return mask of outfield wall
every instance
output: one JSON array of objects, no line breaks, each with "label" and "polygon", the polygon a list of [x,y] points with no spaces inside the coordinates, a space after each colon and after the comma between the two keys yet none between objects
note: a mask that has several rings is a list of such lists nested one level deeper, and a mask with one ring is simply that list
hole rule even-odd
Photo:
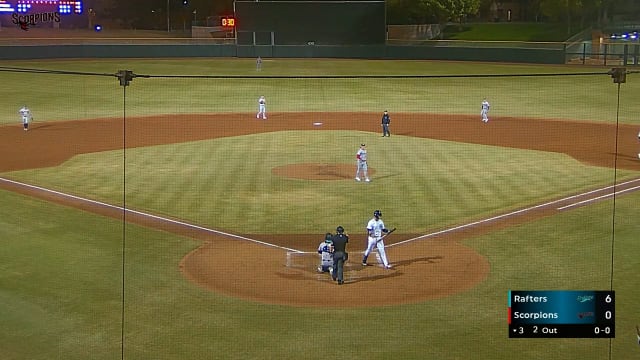
[{"label": "outfield wall", "polygon": [[549,49],[498,47],[472,47],[388,45],[353,46],[330,46],[236,45],[180,44],[155,44],[151,45],[137,44],[68,44],[66,45],[6,45],[0,46],[0,59],[7,60],[58,58],[159,58],[182,57],[253,57],[302,58],[357,58],[380,59],[437,60],[466,61],[509,62],[556,64],[565,64],[565,49]]}]

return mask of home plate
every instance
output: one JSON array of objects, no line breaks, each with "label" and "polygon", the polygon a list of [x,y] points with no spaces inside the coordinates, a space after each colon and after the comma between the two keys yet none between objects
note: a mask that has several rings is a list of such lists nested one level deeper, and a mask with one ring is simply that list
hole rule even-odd
[{"label": "home plate", "polygon": [[320,126],[324,123],[320,122],[314,122],[313,125],[316,126]]}]

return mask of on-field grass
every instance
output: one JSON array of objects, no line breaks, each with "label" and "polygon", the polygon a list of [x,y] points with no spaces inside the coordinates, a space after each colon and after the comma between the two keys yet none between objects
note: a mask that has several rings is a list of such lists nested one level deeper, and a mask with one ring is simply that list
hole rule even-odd
[{"label": "on-field grass", "polygon": [[[568,359],[601,360],[610,357],[616,360],[632,359],[638,352],[634,325],[639,323],[636,299],[640,297],[636,279],[639,266],[637,207],[640,195],[630,193],[547,218],[464,240],[464,244],[488,258],[491,268],[488,278],[470,290],[445,298],[416,304],[365,309],[312,309],[252,303],[208,291],[189,282],[180,274],[179,261],[200,242],[0,190],[0,347],[3,359],[140,359],[326,359],[328,343],[335,353],[350,359],[513,359]],[[187,219],[209,226],[268,233],[282,233],[286,228],[262,224],[255,214],[288,222],[287,231],[322,233],[339,222],[359,229],[383,200],[386,221],[400,228],[423,232],[543,201],[631,176],[636,173],[587,166],[563,155],[395,136],[374,147],[380,135],[363,132],[302,132],[292,131],[126,150],[78,156],[58,167],[3,174],[30,183],[119,204],[126,195],[127,206]],[[267,91],[270,112],[347,109],[374,111],[375,100],[410,111],[477,114],[482,96],[490,97],[493,115],[559,117],[570,119],[616,122],[617,88],[607,75],[581,77],[355,80],[250,79],[228,82],[208,79],[174,80],[136,78],[127,89],[127,116],[162,113],[253,111],[258,94]],[[509,340],[507,332],[507,290],[607,290],[611,286],[616,292],[616,340],[567,339]],[[123,91],[115,78],[3,73],[0,124],[18,123],[16,110],[25,103],[31,107],[38,122],[123,115]],[[397,62],[346,60],[266,60],[261,75],[350,74],[491,74],[607,71],[599,68],[424,62]],[[102,72],[128,68],[140,73],[255,75],[253,59],[154,60],[32,61],[33,67]],[[269,169],[292,162],[352,163],[356,148],[364,137],[369,145],[371,164],[377,171],[371,184],[357,184],[350,179],[324,182],[277,178]],[[630,73],[621,88],[620,121],[638,124],[638,75]],[[325,198],[336,199],[344,204],[327,216]],[[426,276],[416,287],[443,280]],[[29,66],[29,62],[1,63],[5,66]],[[378,288],[362,296],[375,296]]]},{"label": "on-field grass", "polygon": [[[125,157],[122,150],[78,156],[57,167],[9,173],[11,178],[117,205],[122,205],[124,175],[127,207],[190,221],[197,224],[238,233],[322,233],[340,223],[348,229],[361,229],[370,216],[371,209],[382,208],[387,215],[386,220],[406,233],[420,233],[511,210],[610,183],[612,179],[612,169],[587,166],[566,155],[399,136],[381,140],[377,133],[338,131],[284,131],[187,143],[128,149]],[[347,179],[328,181],[311,181],[281,177],[272,173],[272,168],[303,163],[352,164],[359,143],[369,143],[369,166],[376,171],[371,184],[356,183],[349,173]],[[637,176],[637,172],[619,171],[618,177]]]},{"label": "on-field grass", "polygon": [[[14,66],[104,74],[90,76],[3,72],[4,85],[0,90],[3,105],[0,109],[0,124],[19,123],[17,109],[26,104],[31,108],[36,122],[103,117],[139,116],[152,114],[193,113],[254,112],[259,95],[267,96],[268,112],[315,111],[381,111],[383,107],[393,113],[414,112],[449,114],[477,114],[480,102],[485,95],[492,104],[491,116],[536,117],[616,122],[617,88],[604,68],[541,65],[457,63],[415,61],[337,60],[313,60],[267,59],[261,72],[257,73],[252,59],[172,59],[168,60],[100,60],[89,62],[66,60],[43,62],[0,62],[0,66]],[[627,82],[621,88],[619,122],[639,123],[640,104],[634,98],[640,90],[640,77],[629,73]],[[114,73],[123,67],[143,75],[197,76],[193,78],[135,78],[127,88],[120,87]],[[360,76],[366,75],[436,76],[438,78],[388,78],[384,79],[344,78],[304,79],[305,76]],[[573,76],[511,77],[489,77],[499,75],[559,74],[578,74]],[[202,78],[208,76],[238,76],[246,78]],[[585,73],[597,73],[597,75],[578,75]],[[441,77],[446,75],[470,77]]]},{"label": "on-field grass", "polygon": [[[197,287],[180,276],[177,262],[198,243],[188,239],[10,193],[0,191],[1,203],[17,205],[14,212],[0,207],[5,226],[0,227],[0,236],[5,239],[0,257],[3,270],[0,282],[3,305],[0,309],[0,344],[5,359],[118,359],[123,345],[125,358],[146,359],[223,358],[322,359],[328,342],[334,350],[352,359],[424,358],[455,359],[511,359],[516,352],[520,359],[536,360],[542,358],[600,360],[608,356],[608,340],[572,339],[508,340],[506,315],[508,290],[608,289],[612,238],[614,234],[616,262],[613,283],[616,294],[617,338],[612,340],[612,359],[631,359],[637,351],[634,325],[637,321],[636,300],[640,295],[635,281],[638,263],[636,205],[640,198],[636,193],[616,199],[616,218],[612,220],[612,200],[464,241],[488,258],[492,268],[488,279],[471,290],[447,298],[418,304],[370,309],[309,309],[257,304],[222,296]],[[364,329],[384,331],[384,336],[372,343],[370,333]],[[425,277],[423,285],[440,280]]]}]

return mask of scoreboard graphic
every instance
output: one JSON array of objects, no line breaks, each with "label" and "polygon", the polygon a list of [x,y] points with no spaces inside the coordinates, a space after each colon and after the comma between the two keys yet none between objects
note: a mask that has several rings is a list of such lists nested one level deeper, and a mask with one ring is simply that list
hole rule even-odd
[{"label": "scoreboard graphic", "polygon": [[508,314],[509,338],[615,338],[615,291],[582,291],[562,290],[560,291],[508,291]]}]

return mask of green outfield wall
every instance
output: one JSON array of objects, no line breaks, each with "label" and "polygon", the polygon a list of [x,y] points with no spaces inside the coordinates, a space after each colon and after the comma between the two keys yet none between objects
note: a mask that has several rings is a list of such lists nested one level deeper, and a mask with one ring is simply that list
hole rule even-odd
[{"label": "green outfield wall", "polygon": [[151,45],[137,44],[70,44],[68,45],[32,45],[28,46],[10,45],[0,46],[0,59],[7,60],[58,58],[160,58],[183,57],[253,57],[302,58],[356,58],[379,59],[440,60],[465,61],[511,62],[529,63],[560,64],[565,63],[565,49],[546,49],[502,47],[472,47],[387,45],[351,46],[322,46],[308,45],[304,46],[266,45],[218,45],[196,44],[155,44]]}]

